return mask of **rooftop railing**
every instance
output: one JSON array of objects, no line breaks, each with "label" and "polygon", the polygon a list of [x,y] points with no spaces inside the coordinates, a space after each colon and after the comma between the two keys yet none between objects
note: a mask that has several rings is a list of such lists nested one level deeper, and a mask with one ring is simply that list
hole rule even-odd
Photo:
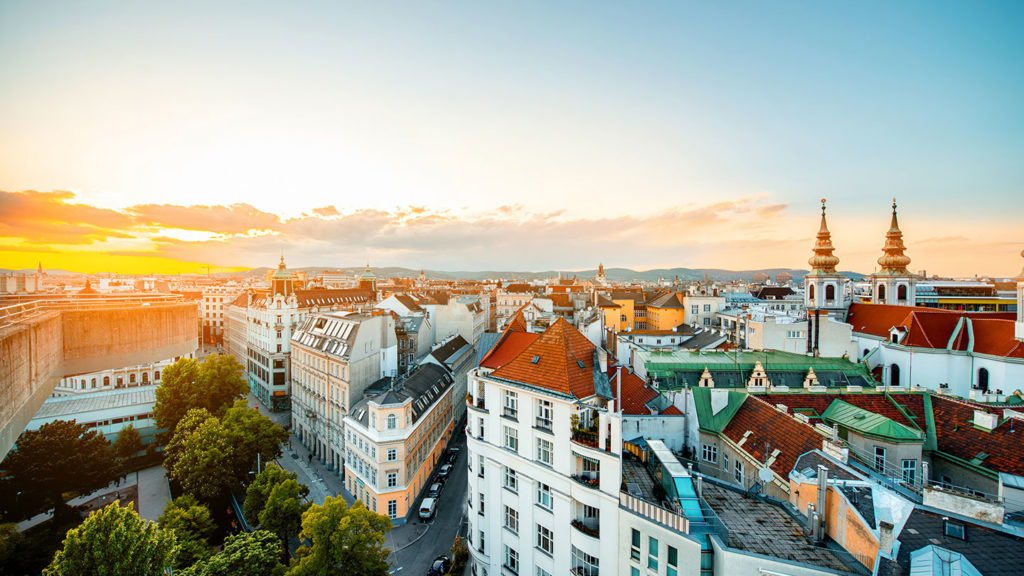
[{"label": "rooftop railing", "polygon": [[117,308],[151,306],[175,305],[189,302],[181,295],[147,295],[145,296],[102,296],[98,297],[88,296],[36,300],[4,306],[0,306],[0,330],[44,315],[51,312],[78,310],[112,309]]}]

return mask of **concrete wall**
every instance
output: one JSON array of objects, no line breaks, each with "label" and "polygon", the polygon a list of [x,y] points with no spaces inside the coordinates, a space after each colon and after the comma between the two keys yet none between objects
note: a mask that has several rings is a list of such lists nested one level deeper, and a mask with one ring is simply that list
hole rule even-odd
[{"label": "concrete wall", "polygon": [[978,499],[962,494],[926,486],[923,491],[923,504],[937,509],[949,511],[978,520],[1001,525],[1004,518],[1004,508],[1001,504]]},{"label": "concrete wall", "polygon": [[0,335],[0,459],[6,455],[33,416],[63,377],[132,365],[146,364],[194,352],[198,344],[196,332],[197,310],[193,302],[139,307],[48,312],[6,329]]}]

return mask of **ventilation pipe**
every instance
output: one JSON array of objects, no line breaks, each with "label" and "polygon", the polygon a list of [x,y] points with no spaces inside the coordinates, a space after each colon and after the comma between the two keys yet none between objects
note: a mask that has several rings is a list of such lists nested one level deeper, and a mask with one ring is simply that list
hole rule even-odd
[{"label": "ventilation pipe", "polygon": [[815,524],[813,534],[815,543],[819,543],[824,540],[825,533],[826,499],[828,484],[828,468],[819,464],[817,478],[818,488],[815,515]]}]

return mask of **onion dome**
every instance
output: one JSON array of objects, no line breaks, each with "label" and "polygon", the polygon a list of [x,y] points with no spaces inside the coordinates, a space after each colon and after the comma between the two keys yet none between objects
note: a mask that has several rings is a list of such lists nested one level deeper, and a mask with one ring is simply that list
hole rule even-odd
[{"label": "onion dome", "polygon": [[826,217],[826,200],[822,198],[822,212],[820,229],[817,234],[815,245],[813,249],[814,255],[807,261],[811,267],[811,274],[837,274],[836,267],[839,262],[839,258],[833,255],[834,249],[831,239],[831,234],[827,226]]},{"label": "onion dome", "polygon": [[897,212],[897,205],[894,197],[892,207],[893,211],[890,228],[886,235],[886,240],[883,249],[883,254],[877,261],[881,268],[880,274],[899,275],[911,275],[907,268],[912,259],[905,255],[905,246],[903,240],[903,234],[898,225]]}]

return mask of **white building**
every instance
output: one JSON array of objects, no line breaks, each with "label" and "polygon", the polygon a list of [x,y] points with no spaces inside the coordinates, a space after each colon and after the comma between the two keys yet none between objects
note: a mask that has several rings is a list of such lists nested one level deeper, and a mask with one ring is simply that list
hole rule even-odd
[{"label": "white building", "polygon": [[[162,378],[162,371],[182,357],[177,357],[149,364],[105,370],[62,378],[52,393],[52,397],[61,397],[128,388],[135,388],[161,384]],[[186,358],[193,358],[195,354],[187,354]]]},{"label": "white building", "polygon": [[339,473],[343,469],[345,446],[342,420],[351,406],[360,400],[366,387],[385,376],[396,376],[398,367],[394,316],[385,310],[368,313],[335,312],[310,315],[298,326],[291,339],[292,413],[293,429],[305,446],[332,470]]},{"label": "white building", "polygon": [[202,301],[200,305],[200,316],[204,342],[219,342],[223,340],[225,332],[225,314],[228,307],[242,291],[242,287],[235,285],[229,284],[216,286],[207,286],[202,289]]},{"label": "white building", "polygon": [[487,326],[489,316],[476,295],[452,295],[444,305],[434,302],[421,304],[423,308],[427,311],[433,334],[433,342],[437,344],[457,334],[461,336],[472,345],[476,345]]}]

